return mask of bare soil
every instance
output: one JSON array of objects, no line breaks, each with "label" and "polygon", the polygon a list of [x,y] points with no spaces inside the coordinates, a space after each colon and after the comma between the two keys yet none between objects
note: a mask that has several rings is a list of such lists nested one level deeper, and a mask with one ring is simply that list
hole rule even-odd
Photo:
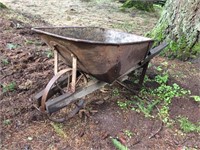
[{"label": "bare soil", "polygon": [[[87,101],[86,110],[97,110],[97,113],[90,113],[90,117],[85,116],[81,117],[77,115],[66,123],[61,124],[61,128],[64,134],[59,134],[53,127],[53,123],[39,113],[35,108],[36,103],[33,99],[33,96],[44,87],[53,76],[53,59],[46,57],[49,51],[49,47],[41,41],[39,37],[30,30],[30,26],[45,26],[50,24],[57,25],[63,24],[58,21],[61,17],[57,10],[49,11],[42,10],[46,13],[55,13],[58,18],[58,20],[49,21],[55,17],[41,16],[37,17],[10,11],[4,11],[0,10],[0,60],[8,59],[8,64],[1,61],[0,72],[0,78],[1,84],[8,84],[12,82],[16,83],[16,87],[14,91],[2,93],[3,88],[1,85],[0,96],[0,117],[1,122],[0,131],[0,149],[7,150],[21,149],[28,150],[26,149],[40,150],[53,149],[57,150],[64,149],[76,150],[81,149],[85,150],[90,149],[101,149],[106,150],[115,149],[111,141],[110,137],[119,137],[122,143],[126,145],[129,149],[171,149],[182,149],[185,147],[200,149],[200,135],[197,133],[182,133],[177,123],[171,127],[167,127],[158,119],[145,118],[143,114],[130,110],[123,110],[117,104],[117,100],[122,99],[128,99],[133,94],[116,85],[111,86],[106,86],[104,90],[95,92],[86,98]],[[169,70],[170,78],[169,82],[178,84],[182,87],[191,91],[193,95],[200,95],[200,87],[199,83],[200,75],[199,69],[200,63],[183,62],[178,60],[171,60],[161,57],[157,57],[152,60],[152,65],[147,72],[148,77],[159,73],[154,70],[158,66],[163,62],[169,62],[165,69]],[[174,98],[170,106],[170,118],[175,119],[180,115],[185,116],[194,123],[200,122],[200,104],[196,102],[191,98],[187,97],[181,98]],[[20,9],[22,1],[17,1],[14,3],[9,2],[10,6]],[[122,89],[119,96],[113,96],[113,90],[117,87]],[[125,129],[133,133],[131,138],[124,133]],[[152,27],[146,28],[140,32],[134,28],[138,34],[144,33]],[[41,6],[47,5],[53,7],[54,5],[49,1]],[[14,44],[18,46],[11,48],[7,44]],[[28,5],[33,6],[32,1],[24,6]],[[34,6],[35,10],[40,10],[38,6]],[[59,7],[63,7],[62,3],[58,3]],[[37,11],[28,10],[33,14]],[[82,7],[76,6],[77,10]],[[22,26],[27,28],[18,28]],[[160,132],[156,133],[159,128]],[[124,14],[121,11],[122,17]]]}]

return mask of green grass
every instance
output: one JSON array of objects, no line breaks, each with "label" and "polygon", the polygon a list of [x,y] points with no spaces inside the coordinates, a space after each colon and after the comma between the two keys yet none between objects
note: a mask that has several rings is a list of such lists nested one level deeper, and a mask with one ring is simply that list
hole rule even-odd
[{"label": "green grass", "polygon": [[62,124],[56,123],[52,123],[54,122],[50,123],[56,133],[61,137],[66,138],[67,136],[63,130],[63,128]]},{"label": "green grass", "polygon": [[100,3],[111,2],[115,0],[95,0],[96,3]]},{"label": "green grass", "polygon": [[31,45],[35,43],[33,40],[31,40],[25,39],[25,44],[27,45]]},{"label": "green grass", "polygon": [[153,118],[155,117],[151,114],[156,105],[160,103],[160,100],[156,100],[148,101],[144,99],[146,98],[142,99],[144,98],[139,98],[138,96],[134,96],[133,98],[133,102],[134,104],[132,108],[132,110],[133,110],[139,113],[143,113],[145,117],[149,117]]},{"label": "green grass", "polygon": [[120,30],[128,32],[133,32],[137,25],[136,24],[132,22],[127,22],[126,20],[126,22],[114,24],[113,23],[112,28],[118,29],[122,29]]},{"label": "green grass", "polygon": [[35,40],[25,39],[24,42],[26,45],[32,45],[41,46],[42,44],[42,42],[37,40]]},{"label": "green grass", "polygon": [[184,132],[187,133],[192,132],[196,132],[200,133],[200,123],[199,121],[198,125],[196,125],[189,121],[188,118],[184,117],[180,117],[179,116],[178,121],[180,125],[180,129]]}]

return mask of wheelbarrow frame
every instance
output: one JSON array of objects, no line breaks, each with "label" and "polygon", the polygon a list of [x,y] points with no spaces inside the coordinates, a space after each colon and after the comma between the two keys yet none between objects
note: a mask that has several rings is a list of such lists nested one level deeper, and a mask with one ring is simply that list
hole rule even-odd
[{"label": "wheelbarrow frame", "polygon": [[[128,74],[137,69],[142,67],[142,72],[139,78],[138,89],[142,85],[150,60],[163,50],[167,45],[165,42],[154,48],[150,50],[150,46],[152,45],[153,40],[147,39],[140,41],[136,41],[120,43],[108,43],[100,41],[94,41],[81,39],[77,39],[73,38],[56,35],[51,33],[40,30],[42,28],[34,28],[33,31],[35,31],[46,36],[49,41],[49,46],[53,48],[54,52],[54,75],[47,85],[46,88],[34,96],[38,103],[37,109],[42,112],[46,114],[51,114],[67,106],[72,103],[74,103],[78,101],[87,95],[99,89],[108,84],[112,85],[113,83],[117,83],[127,88],[127,86],[122,83],[124,80],[128,79]],[[60,52],[58,47],[60,47],[67,51],[67,49],[54,38],[58,38],[62,40],[67,40],[75,42],[82,44],[86,43],[88,46],[96,44],[99,46],[115,46],[113,47],[108,47],[113,50],[117,47],[121,46],[125,46],[126,50],[130,48],[129,46],[134,44],[138,44],[145,43],[146,45],[143,45],[141,50],[146,50],[141,54],[135,51],[142,45],[136,45],[136,49],[134,49],[134,54],[138,54],[137,58],[127,67],[120,72],[116,77],[112,78],[111,77],[116,74],[112,72],[109,74],[109,79],[102,79],[95,75],[93,76],[97,78],[92,79],[84,85],[80,87],[76,88],[77,81],[83,76],[85,77],[85,73],[92,76],[93,74],[90,72],[84,72],[84,68],[79,70],[77,64],[78,66],[78,55],[74,55],[73,51],[68,51],[70,57],[67,54],[67,58],[71,58],[70,60],[72,60],[68,67],[62,70],[58,70],[59,59],[59,55],[62,56]],[[56,93],[59,92],[60,88],[64,87],[67,82],[69,84],[70,81],[70,87],[67,92],[61,95],[54,98],[50,98]],[[71,117],[77,113],[83,105],[83,101],[80,101],[77,106],[72,112],[69,116]],[[127,58],[128,53],[119,60],[126,64],[123,59]],[[64,77],[60,78],[60,77],[69,72],[71,77]],[[52,120],[54,121],[61,122],[66,120],[66,118],[59,120]],[[47,36],[52,36],[55,37],[49,40]],[[111,59],[112,63],[116,61],[115,59]],[[86,60],[89,57],[85,54]],[[114,55],[114,56],[120,57],[119,53],[118,55]],[[81,72],[82,74],[80,75],[76,72]],[[116,32],[118,34],[122,34],[124,33]],[[74,27],[77,29],[80,27]],[[129,50],[124,52],[130,52]],[[57,86],[54,86],[56,82]],[[50,29],[55,29],[53,28],[47,28]],[[132,63],[134,65],[132,68]],[[62,29],[63,27],[59,27]],[[69,78],[71,79],[69,82]],[[95,28],[93,29],[99,29]],[[129,36],[131,35],[127,34]],[[104,28],[99,28],[100,29]],[[150,42],[146,43],[145,42]]]},{"label": "wheelbarrow frame", "polygon": [[[46,87],[46,88],[37,94],[36,94],[34,98],[38,101],[38,106],[42,112],[45,112],[49,114],[53,113],[80,99],[93,92],[99,89],[108,84],[108,83],[94,79],[93,79],[89,82],[88,82],[86,86],[75,89],[76,76],[77,68],[77,59],[72,53],[71,56],[73,61],[72,62],[72,68],[69,68],[64,70],[58,71],[59,55],[56,49],[56,45],[55,44],[54,51],[54,73],[55,75]],[[162,43],[158,46],[150,50],[148,54],[145,59],[138,63],[138,65],[133,67],[130,69],[124,74],[118,78],[115,82],[119,83],[121,85],[125,85],[121,83],[127,79],[127,75],[133,71],[137,69],[142,68],[142,72],[139,78],[138,86],[140,87],[143,83],[147,68],[150,61],[153,58],[163,50],[167,45],[166,42]],[[65,73],[65,70],[72,70],[72,84],[71,89],[72,93],[66,93],[62,95],[47,101],[51,96],[54,93],[58,91],[59,90],[55,88],[57,87],[51,87],[53,82],[54,83],[57,79],[58,77]],[[65,84],[66,78],[65,79],[61,79],[59,83],[61,87]],[[41,105],[44,104],[45,102],[45,105]]]}]

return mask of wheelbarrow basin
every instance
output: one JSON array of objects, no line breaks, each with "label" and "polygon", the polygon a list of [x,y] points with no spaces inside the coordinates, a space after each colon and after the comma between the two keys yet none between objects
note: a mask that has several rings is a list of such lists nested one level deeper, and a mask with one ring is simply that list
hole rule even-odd
[{"label": "wheelbarrow basin", "polygon": [[71,53],[77,58],[77,69],[81,72],[86,73],[94,77],[99,80],[104,82],[111,83],[120,77],[125,74],[132,68],[137,68],[139,63],[144,60],[148,53],[153,43],[152,39],[140,36],[133,34],[107,29],[94,27],[45,27],[41,28],[33,28],[32,30],[38,33],[41,37],[48,45],[57,50],[61,57],[64,62],[71,68],[72,60]]}]

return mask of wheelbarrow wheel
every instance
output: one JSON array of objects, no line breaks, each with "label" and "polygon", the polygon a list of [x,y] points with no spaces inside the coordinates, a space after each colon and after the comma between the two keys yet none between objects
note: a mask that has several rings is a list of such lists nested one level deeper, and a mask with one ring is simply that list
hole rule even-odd
[{"label": "wheelbarrow wheel", "polygon": [[[59,92],[53,94],[53,96],[51,96],[51,100],[54,100],[56,97],[65,93],[69,94],[69,96],[73,94],[71,88],[72,69],[68,68],[58,72],[49,82],[44,90],[44,92],[41,101],[40,111],[46,114],[47,114],[48,118],[53,121],[56,122],[63,122],[70,119],[71,118],[82,108],[84,104],[84,100],[78,100],[73,103],[71,103],[65,107],[53,113],[50,114],[49,115],[48,110],[46,110],[46,101],[50,100],[50,98],[48,98],[48,95],[51,90],[51,88],[57,86],[58,89],[59,87]],[[85,75],[80,73],[78,73],[78,76],[76,82],[76,87],[81,86],[79,85],[83,86],[87,83],[87,79]],[[58,79],[65,75],[66,77],[67,75],[67,84],[63,87],[62,88],[59,86]]]}]

